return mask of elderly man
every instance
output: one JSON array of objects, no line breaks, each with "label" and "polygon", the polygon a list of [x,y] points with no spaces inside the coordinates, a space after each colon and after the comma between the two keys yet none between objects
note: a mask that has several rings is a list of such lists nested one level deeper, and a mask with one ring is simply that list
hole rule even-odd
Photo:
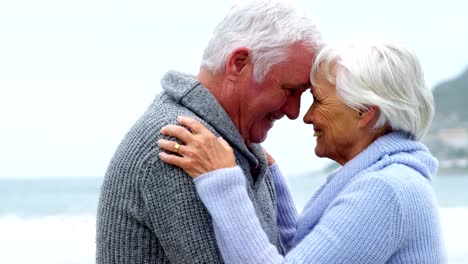
[{"label": "elderly man", "polygon": [[[205,50],[200,72],[197,77],[178,72],[168,72],[161,81],[163,92],[157,96],[146,112],[130,130],[118,148],[110,164],[101,189],[97,220],[97,263],[222,263],[223,261],[217,246],[209,213],[198,198],[191,180],[182,169],[166,164],[159,159],[157,141],[162,138],[160,130],[163,126],[176,123],[177,115],[194,116],[218,136],[222,136],[234,149],[236,159],[247,178],[249,194],[261,224],[270,241],[281,253],[283,249],[278,231],[275,191],[266,159],[259,144],[264,141],[274,122],[286,115],[290,120],[299,116],[301,94],[310,86],[309,74],[314,55],[321,45],[321,38],[314,24],[292,7],[281,3],[255,1],[233,7],[216,29]],[[175,144],[172,151],[177,152],[181,145]]]}]

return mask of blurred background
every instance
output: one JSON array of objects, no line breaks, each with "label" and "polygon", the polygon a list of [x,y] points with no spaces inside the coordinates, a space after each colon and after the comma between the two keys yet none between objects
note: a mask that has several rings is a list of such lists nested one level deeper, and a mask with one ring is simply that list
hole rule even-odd
[{"label": "blurred background", "polygon": [[[197,74],[203,50],[214,28],[234,1],[230,0],[214,1],[85,0],[0,1],[0,259],[0,263],[94,263],[95,217],[99,188],[109,161],[123,136],[161,90],[159,82],[162,75],[170,69]],[[445,239],[449,253],[449,263],[468,263],[468,108],[466,104],[468,95],[468,2],[460,0],[431,1],[311,0],[297,0],[297,4],[314,19],[328,42],[352,39],[384,39],[400,41],[415,49],[421,60],[428,85],[433,88],[437,111],[431,131],[423,140],[440,160],[440,169],[433,183],[439,201]],[[314,157],[313,127],[302,124],[301,118],[313,99],[305,93],[302,103],[301,117],[294,121],[284,120],[276,123],[264,145],[272,154],[286,173],[299,210],[323,182],[326,175],[337,166],[328,160]]]}]

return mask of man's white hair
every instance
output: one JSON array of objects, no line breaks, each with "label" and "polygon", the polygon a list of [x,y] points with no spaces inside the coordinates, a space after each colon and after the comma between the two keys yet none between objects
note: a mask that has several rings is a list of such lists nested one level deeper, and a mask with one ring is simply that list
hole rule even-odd
[{"label": "man's white hair", "polygon": [[313,64],[311,72],[311,79],[314,87],[314,77],[322,64],[327,80],[336,85],[337,95],[345,104],[354,109],[364,111],[370,106],[377,106],[381,113],[375,126],[376,129],[388,123],[393,130],[402,130],[410,133],[416,140],[420,140],[426,133],[431,125],[434,114],[434,101],[432,91],[426,85],[421,65],[414,51],[395,43],[369,43],[362,42],[344,46],[330,46],[322,49]]},{"label": "man's white hair", "polygon": [[302,43],[312,51],[318,50],[322,44],[321,36],[315,24],[293,6],[284,2],[272,1],[251,1],[246,3],[236,5],[232,7],[226,16],[222,21],[215,29],[212,37],[204,51],[201,67],[208,70],[213,73],[224,72],[227,61],[232,51],[241,47],[246,47],[250,49],[250,53],[251,59],[254,65],[254,78],[257,82],[261,82],[272,66],[286,60],[290,51],[290,47],[296,43]]}]

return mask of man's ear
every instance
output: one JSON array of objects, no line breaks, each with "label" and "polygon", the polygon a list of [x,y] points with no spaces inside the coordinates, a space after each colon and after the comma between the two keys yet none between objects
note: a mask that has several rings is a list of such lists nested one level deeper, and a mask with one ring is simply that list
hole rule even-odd
[{"label": "man's ear", "polygon": [[244,73],[244,71],[248,69],[249,68],[245,66],[248,66],[251,62],[250,56],[250,51],[249,49],[245,47],[235,49],[228,58],[226,65],[226,74],[229,80],[235,81],[236,80]]},{"label": "man's ear", "polygon": [[376,106],[370,106],[366,109],[368,110],[361,110],[358,112],[359,118],[359,127],[364,128],[370,126],[372,126],[373,127],[376,122],[380,112],[378,107]]}]

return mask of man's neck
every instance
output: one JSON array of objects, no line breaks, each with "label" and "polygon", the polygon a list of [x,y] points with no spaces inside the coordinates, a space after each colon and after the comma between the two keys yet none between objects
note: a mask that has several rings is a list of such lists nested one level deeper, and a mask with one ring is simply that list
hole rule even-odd
[{"label": "man's neck", "polygon": [[236,94],[236,90],[233,86],[234,84],[229,82],[222,73],[214,74],[204,69],[201,69],[197,77],[198,81],[211,92],[218,102],[226,112],[229,116],[234,124],[237,128],[239,130],[240,115],[239,110],[240,103],[239,101],[240,99],[238,94]]}]

